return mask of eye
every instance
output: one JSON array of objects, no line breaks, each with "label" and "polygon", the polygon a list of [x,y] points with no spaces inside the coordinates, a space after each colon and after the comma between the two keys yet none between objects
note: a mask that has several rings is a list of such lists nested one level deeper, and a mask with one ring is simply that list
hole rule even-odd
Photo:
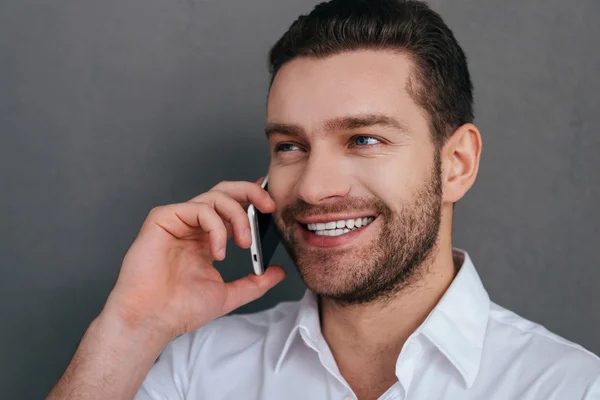
[{"label": "eye", "polygon": [[357,136],[352,139],[352,144],[359,147],[377,144],[382,142],[381,141],[373,137],[367,136]]},{"label": "eye", "polygon": [[300,150],[300,148],[298,146],[291,143],[280,143],[282,144],[278,144],[275,148],[275,151],[276,153],[281,152],[287,152],[296,150]]}]

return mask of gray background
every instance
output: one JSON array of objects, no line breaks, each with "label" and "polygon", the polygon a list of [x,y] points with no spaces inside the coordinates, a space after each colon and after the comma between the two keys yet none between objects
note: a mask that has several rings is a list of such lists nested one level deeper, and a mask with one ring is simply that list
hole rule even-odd
[{"label": "gray background", "polygon": [[[156,205],[185,201],[222,180],[253,180],[265,172],[269,157],[263,133],[268,49],[298,15],[311,10],[315,0],[120,0],[86,1],[0,0],[0,322],[0,397],[7,399],[42,399],[66,367],[89,323],[98,314],[117,276],[123,256],[150,209]],[[468,54],[476,92],[476,120],[485,140],[479,180],[457,209],[455,245],[470,251],[493,300],[596,352],[600,353],[599,268],[600,135],[597,128],[600,85],[600,2],[593,0],[566,1],[550,0],[511,1],[437,0],[430,4],[444,16]],[[260,300],[239,310],[245,312],[265,308],[281,300],[299,298],[304,288],[282,250],[276,257],[289,270],[289,279]],[[245,275],[251,268],[246,251],[230,250],[228,259],[219,266],[227,280]]]}]

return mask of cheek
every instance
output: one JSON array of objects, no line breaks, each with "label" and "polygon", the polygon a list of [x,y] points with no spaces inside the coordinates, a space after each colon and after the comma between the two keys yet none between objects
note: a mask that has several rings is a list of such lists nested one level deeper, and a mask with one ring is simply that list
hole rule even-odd
[{"label": "cheek", "polygon": [[397,211],[402,208],[403,204],[409,202],[414,193],[426,177],[424,167],[418,164],[414,157],[407,156],[403,157],[396,155],[392,157],[383,157],[377,160],[361,163],[360,168],[355,169],[356,176],[360,181],[362,186],[370,193],[367,194],[377,197],[393,210]]},{"label": "cheek", "polygon": [[290,174],[289,169],[275,168],[271,166],[268,172],[269,179],[268,190],[276,205],[276,209],[279,210],[284,206],[290,203],[291,199],[290,199],[296,180],[294,174]]},{"label": "cheek", "polygon": [[385,189],[394,189],[395,186],[404,184],[410,181],[410,170],[408,161],[403,160],[404,157],[397,155],[387,155],[370,159],[358,160],[355,164],[353,170],[355,176],[359,178],[362,182],[368,183],[372,188],[378,188],[378,193]]}]

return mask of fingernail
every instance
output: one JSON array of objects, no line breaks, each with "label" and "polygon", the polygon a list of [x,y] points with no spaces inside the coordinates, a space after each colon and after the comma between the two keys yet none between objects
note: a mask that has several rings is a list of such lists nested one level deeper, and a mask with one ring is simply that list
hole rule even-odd
[{"label": "fingernail", "polygon": [[249,229],[245,229],[243,233],[243,236],[245,240],[250,241],[251,241],[252,237],[251,239],[251,233]]},{"label": "fingernail", "polygon": [[219,250],[218,255],[219,259],[224,259],[225,257],[226,252],[225,248],[221,248],[223,249]]}]

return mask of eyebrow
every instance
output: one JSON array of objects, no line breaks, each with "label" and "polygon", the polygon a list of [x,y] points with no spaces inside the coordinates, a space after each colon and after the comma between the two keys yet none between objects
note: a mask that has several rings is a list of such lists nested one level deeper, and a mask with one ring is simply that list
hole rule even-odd
[{"label": "eyebrow", "polygon": [[[400,131],[406,135],[409,131],[407,126],[404,122],[390,116],[382,114],[361,114],[359,115],[353,115],[334,118],[327,121],[324,125],[326,132],[331,133],[336,131],[353,130],[369,127],[376,126],[391,128]],[[274,134],[280,134],[288,136],[297,136],[306,135],[305,131],[301,126],[293,124],[275,123],[268,123],[265,129],[265,133],[268,139]]]}]

